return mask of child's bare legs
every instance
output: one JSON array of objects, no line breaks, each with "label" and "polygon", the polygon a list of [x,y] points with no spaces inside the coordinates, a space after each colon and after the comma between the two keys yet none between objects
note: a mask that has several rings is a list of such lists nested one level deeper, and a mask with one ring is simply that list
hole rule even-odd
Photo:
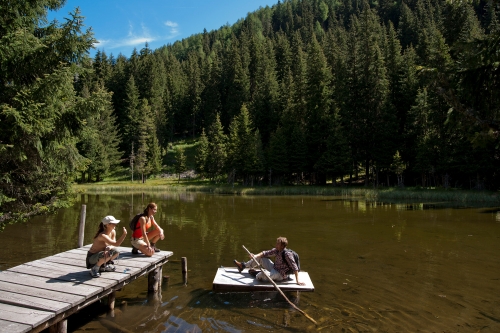
[{"label": "child's bare legs", "polygon": [[109,251],[105,251],[104,253],[104,257],[98,260],[99,261],[95,264],[98,266],[101,266],[106,263],[117,258],[119,255],[119,253],[118,252],[114,252],[114,253],[111,257]]}]

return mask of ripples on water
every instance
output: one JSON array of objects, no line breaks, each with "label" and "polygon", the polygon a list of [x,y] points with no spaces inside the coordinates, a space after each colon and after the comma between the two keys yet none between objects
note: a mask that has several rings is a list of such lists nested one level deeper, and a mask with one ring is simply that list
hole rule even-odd
[{"label": "ripples on water", "polygon": [[[147,295],[147,279],[140,279],[126,286],[117,296],[114,317],[106,313],[105,301],[90,306],[69,319],[69,331],[116,332],[301,332],[305,331],[344,332],[500,332],[500,210],[496,207],[457,207],[443,203],[380,203],[325,197],[214,196],[205,194],[166,193],[150,195],[139,194],[83,196],[73,209],[66,209],[53,216],[35,218],[27,223],[10,226],[0,235],[4,250],[0,256],[0,270],[76,247],[80,206],[83,201],[87,206],[86,243],[90,243],[101,217],[110,214],[124,221],[143,209],[149,201],[156,201],[159,207],[157,219],[166,232],[166,240],[160,246],[175,253],[162,272],[170,277],[159,296]],[[246,259],[242,244],[254,252],[272,248],[277,236],[288,236],[290,247],[299,253],[303,270],[308,272],[315,286],[315,292],[286,295],[320,324],[316,327],[275,293],[212,293],[211,286],[217,267],[231,265],[233,259]],[[188,257],[188,284],[184,287],[179,259]],[[128,238],[123,246],[131,246]]]}]

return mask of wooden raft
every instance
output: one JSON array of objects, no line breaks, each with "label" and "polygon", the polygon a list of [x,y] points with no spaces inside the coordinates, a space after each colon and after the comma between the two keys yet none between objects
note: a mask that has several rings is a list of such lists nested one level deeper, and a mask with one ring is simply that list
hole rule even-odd
[{"label": "wooden raft", "polygon": [[[268,281],[260,281],[251,276],[246,269],[240,273],[236,267],[226,267],[218,269],[213,282],[213,291],[274,291],[275,289],[272,283]],[[305,283],[305,286],[297,285],[294,275],[290,275],[290,280],[287,281],[275,282],[282,291],[305,291],[310,292],[314,291],[314,287],[308,273],[303,271],[299,272],[300,281]]]},{"label": "wooden raft", "polygon": [[112,295],[127,284],[148,273],[150,278],[154,275],[161,287],[161,268],[174,253],[170,251],[162,251],[149,257],[142,254],[132,255],[130,247],[117,247],[121,254],[115,262],[116,272],[102,272],[100,278],[92,278],[85,264],[86,255],[90,245],[82,247],[30,262],[0,272],[0,333],[37,332],[52,326],[56,326],[70,315],[105,296]]}]

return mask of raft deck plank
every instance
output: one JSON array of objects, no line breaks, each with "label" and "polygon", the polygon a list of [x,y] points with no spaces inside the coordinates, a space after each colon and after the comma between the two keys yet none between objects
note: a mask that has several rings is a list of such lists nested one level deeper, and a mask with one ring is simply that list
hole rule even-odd
[{"label": "raft deck plank", "polygon": [[132,255],[131,248],[123,247],[116,248],[121,252],[119,259],[115,261],[116,272],[103,272],[100,278],[92,278],[85,266],[86,255],[90,245],[80,248],[71,250],[13,267],[5,271],[0,271],[0,333],[6,332],[13,333],[38,332],[66,318],[73,313],[121,288],[125,285],[161,266],[167,262],[169,257],[174,253],[170,251],[163,251],[156,253],[151,257],[147,257],[142,254]]},{"label": "raft deck plank", "polygon": [[[236,267],[226,267],[222,268],[218,268],[216,275],[213,282],[213,291],[274,291],[275,289],[274,285],[268,281],[260,281],[251,276],[246,269],[241,274]],[[314,287],[308,273],[300,271],[299,274],[300,281],[305,283],[305,286],[297,285],[294,275],[289,275],[291,279],[287,281],[275,282],[282,291],[303,291],[312,292],[314,291]]]}]

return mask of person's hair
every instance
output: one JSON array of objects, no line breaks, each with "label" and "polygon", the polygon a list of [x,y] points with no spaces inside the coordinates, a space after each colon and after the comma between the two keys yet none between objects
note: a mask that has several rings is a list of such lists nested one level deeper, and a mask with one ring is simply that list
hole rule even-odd
[{"label": "person's hair", "polygon": [[144,210],[144,215],[148,216],[150,215],[148,215],[150,207],[152,209],[157,208],[157,205],[153,202],[151,202],[151,204],[150,202]]},{"label": "person's hair", "polygon": [[288,244],[288,242],[286,237],[281,237],[281,236],[277,238],[277,242],[281,243],[285,248]]},{"label": "person's hair", "polygon": [[104,224],[102,222],[99,224],[99,228],[97,232],[94,237],[94,239],[101,233],[105,230]]}]

